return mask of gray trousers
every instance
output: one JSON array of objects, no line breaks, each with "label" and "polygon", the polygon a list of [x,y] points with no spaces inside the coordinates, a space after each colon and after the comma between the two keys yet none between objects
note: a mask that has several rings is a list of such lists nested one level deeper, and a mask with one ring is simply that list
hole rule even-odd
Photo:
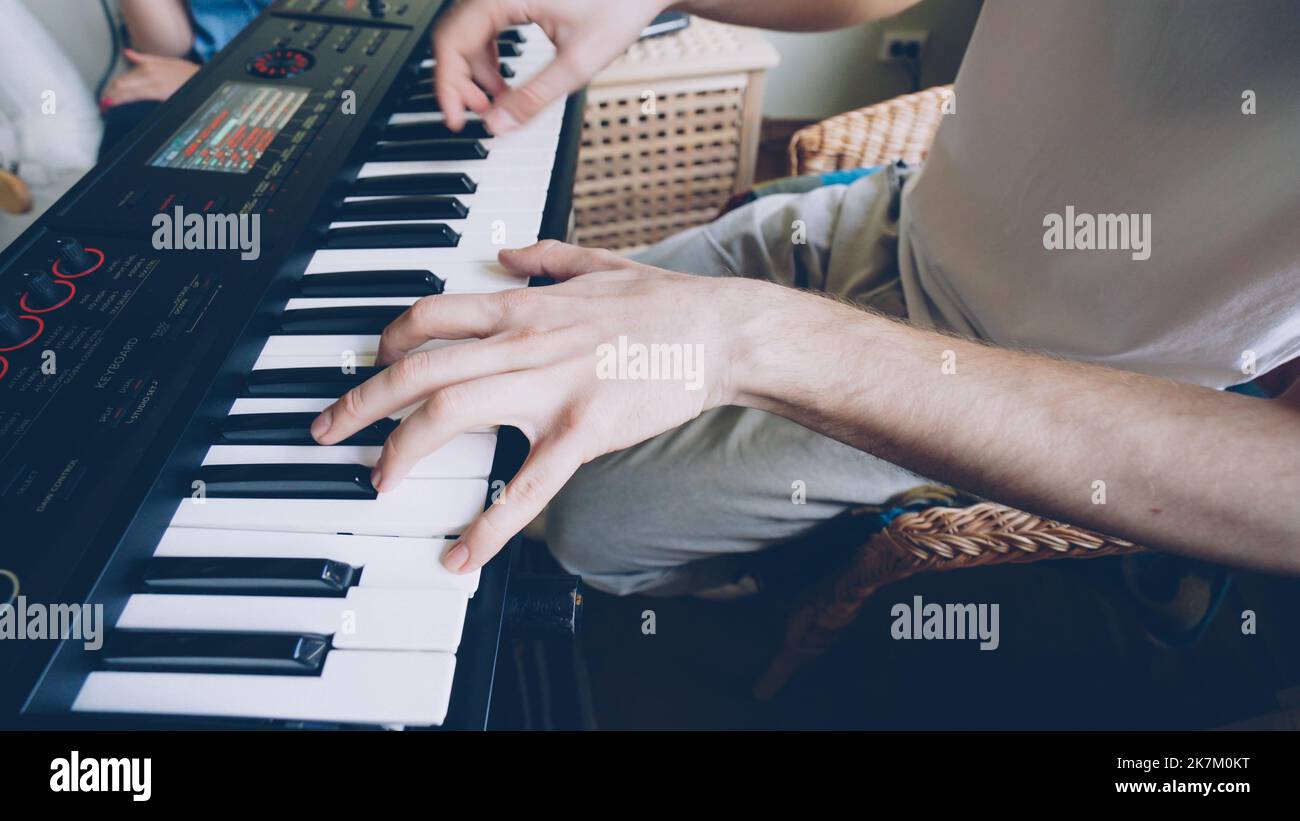
[{"label": "gray trousers", "polygon": [[[595,588],[617,594],[646,593],[671,596],[731,584],[745,573],[746,559],[766,547],[799,536],[849,507],[876,502],[923,482],[908,471],[764,411],[724,406],[634,447],[602,457],[581,468],[546,511],[546,540],[559,563]],[[827,186],[802,195],[768,195],[711,223],[668,238],[636,256],[637,261],[673,271],[710,276],[747,276],[829,293],[900,317],[905,314],[896,265],[898,178],[890,169],[845,185]],[[831,366],[852,369],[856,363],[843,360]]]}]

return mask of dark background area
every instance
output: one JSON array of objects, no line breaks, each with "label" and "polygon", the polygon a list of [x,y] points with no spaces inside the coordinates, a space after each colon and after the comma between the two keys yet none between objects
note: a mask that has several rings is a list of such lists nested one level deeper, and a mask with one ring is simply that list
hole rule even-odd
[{"label": "dark background area", "polygon": [[[750,694],[753,684],[781,643],[789,603],[770,593],[722,602],[688,598],[612,597],[586,589],[582,630],[575,647],[552,641],[504,648],[493,717],[496,727],[518,726],[519,686],[550,691],[551,711],[531,709],[529,726],[566,728],[590,725],[605,729],[1195,729],[1223,727],[1300,728],[1300,669],[1291,639],[1300,623],[1300,581],[1239,573],[1204,636],[1189,647],[1167,648],[1154,644],[1142,631],[1137,605],[1121,584],[1119,557],[966,570],[915,577],[879,591],[826,654],[803,668],[774,700],[763,704]],[[980,651],[977,641],[893,640],[891,607],[916,595],[937,603],[999,603],[1001,643],[997,650]],[[541,657],[549,679],[540,686],[518,676],[523,666],[536,678]],[[1243,635],[1241,613],[1248,608],[1256,612],[1256,635]],[[642,613],[654,610],[657,633],[642,634]]]}]

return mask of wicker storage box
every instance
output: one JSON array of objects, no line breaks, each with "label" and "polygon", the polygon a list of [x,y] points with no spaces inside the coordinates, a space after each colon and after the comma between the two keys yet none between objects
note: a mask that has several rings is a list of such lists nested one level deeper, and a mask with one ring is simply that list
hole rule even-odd
[{"label": "wicker storage box", "polygon": [[593,81],[589,88],[574,199],[576,241],[582,245],[628,250],[647,245],[678,231],[711,220],[732,193],[751,188],[759,132],[764,72],[778,62],[777,52],[758,32],[695,18],[689,27],[674,34],[638,42]]}]

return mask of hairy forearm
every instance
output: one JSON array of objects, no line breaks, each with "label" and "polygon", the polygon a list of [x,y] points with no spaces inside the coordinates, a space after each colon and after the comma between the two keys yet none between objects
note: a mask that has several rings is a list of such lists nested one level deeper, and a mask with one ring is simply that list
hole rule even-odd
[{"label": "hairy forearm", "polygon": [[193,47],[193,31],[184,0],[120,0],[121,11],[134,48],[145,53],[171,57],[185,57]]},{"label": "hairy forearm", "polygon": [[769,410],[920,473],[981,495],[1156,548],[1276,572],[1300,573],[1300,442],[1300,409],[1293,403],[1255,399],[1116,370],[991,347],[918,329],[813,295],[788,290],[739,334],[753,341],[741,344],[733,391],[741,403]]},{"label": "hairy forearm", "polygon": [[670,7],[714,20],[775,30],[796,31],[819,31],[846,27],[891,16],[915,4],[919,0],[812,0],[808,2],[791,2],[787,0],[685,0]]}]

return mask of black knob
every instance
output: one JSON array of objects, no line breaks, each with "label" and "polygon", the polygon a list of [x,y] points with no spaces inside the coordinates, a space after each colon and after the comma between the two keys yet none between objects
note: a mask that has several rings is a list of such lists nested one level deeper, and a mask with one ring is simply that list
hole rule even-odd
[{"label": "black knob", "polygon": [[367,0],[367,7],[372,17],[383,17],[386,10],[386,4],[385,0]]},{"label": "black knob", "polygon": [[54,278],[50,273],[43,271],[32,271],[27,274],[27,287],[29,298],[27,304],[40,308],[56,305],[65,295],[58,286]]},{"label": "black knob", "polygon": [[20,343],[28,337],[23,321],[13,309],[8,306],[0,306],[0,341],[12,344]]},{"label": "black knob", "polygon": [[96,260],[84,247],[80,241],[72,237],[63,237],[56,240],[60,258],[70,270],[64,271],[65,274],[74,274],[86,271],[94,265]]}]

